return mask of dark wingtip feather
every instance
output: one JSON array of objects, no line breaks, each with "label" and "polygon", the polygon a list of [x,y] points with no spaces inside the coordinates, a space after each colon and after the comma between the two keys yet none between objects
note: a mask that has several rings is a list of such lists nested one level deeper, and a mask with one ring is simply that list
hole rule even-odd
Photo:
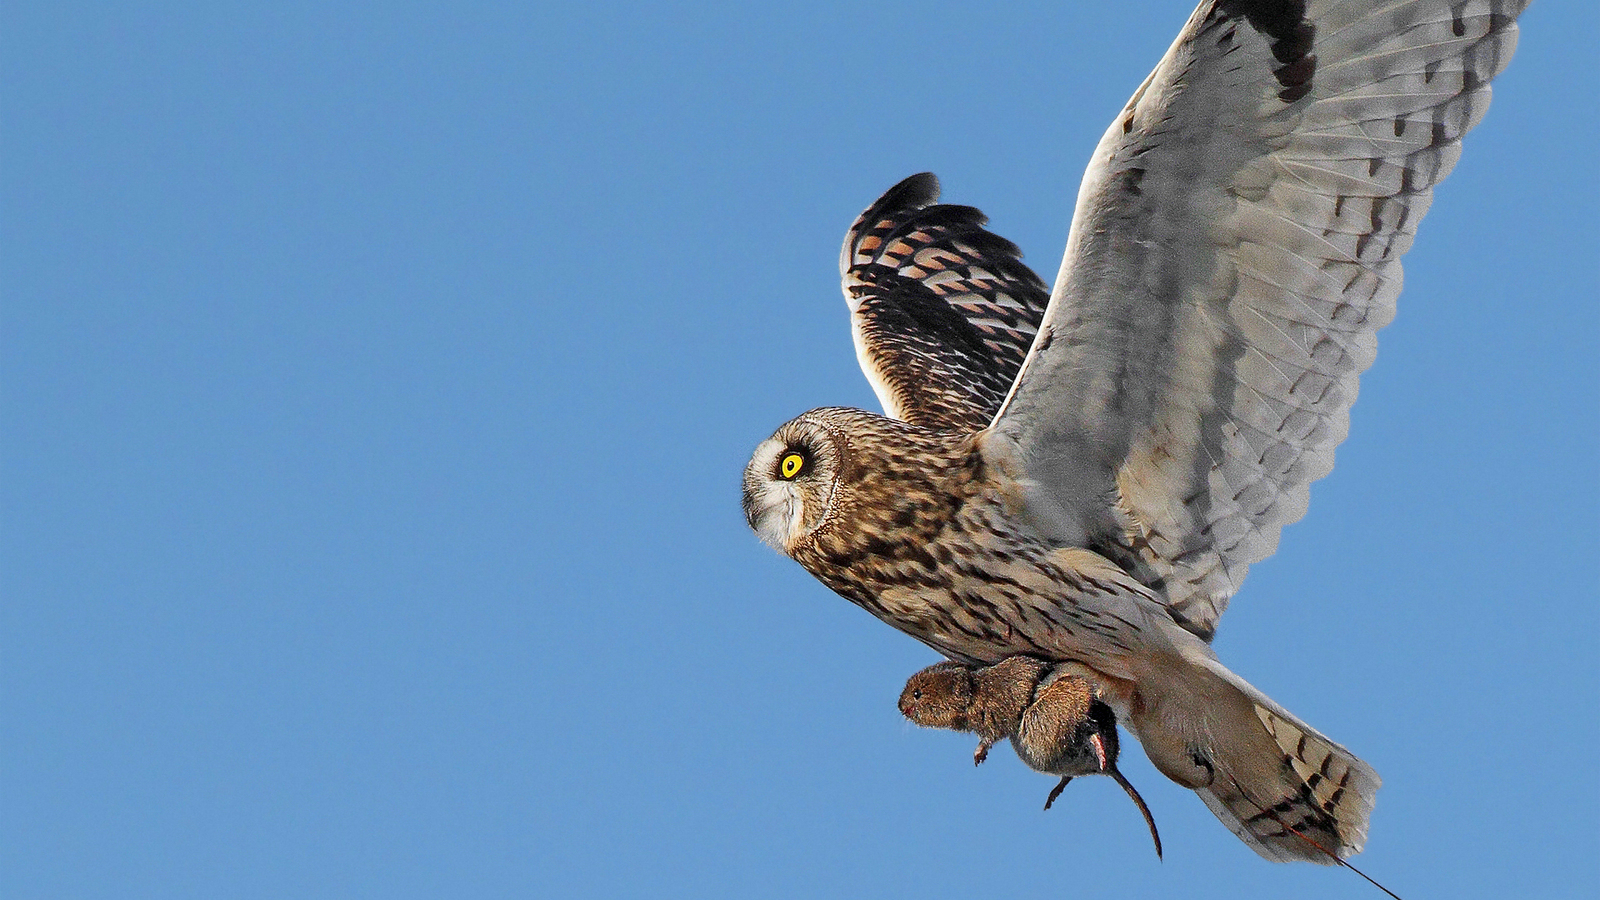
[{"label": "dark wingtip feather", "polygon": [[1020,250],[1011,242],[984,229],[987,218],[975,207],[937,203],[941,187],[935,175],[925,171],[902,180],[883,194],[858,217],[847,234],[840,260],[842,285],[851,309],[867,375],[895,394],[896,415],[912,423],[938,425],[948,430],[974,431],[987,425],[1015,378],[1050,298],[1047,286],[1020,259]]},{"label": "dark wingtip feather", "polygon": [[915,209],[937,202],[941,189],[937,176],[931,172],[922,172],[903,179],[887,191],[873,207],[885,210]]}]

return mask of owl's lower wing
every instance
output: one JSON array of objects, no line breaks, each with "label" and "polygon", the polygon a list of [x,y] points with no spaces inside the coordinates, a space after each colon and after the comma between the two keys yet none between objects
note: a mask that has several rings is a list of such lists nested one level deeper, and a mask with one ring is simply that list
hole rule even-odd
[{"label": "owl's lower wing", "polygon": [[921,173],[900,182],[860,215],[845,238],[840,264],[843,290],[852,314],[852,331],[861,366],[888,415],[914,424],[969,433],[987,427],[1013,383],[1049,301],[1044,282],[1022,262],[1016,245],[984,229],[986,217],[972,207],[936,203],[940,186],[932,173]]},{"label": "owl's lower wing", "polygon": [[1480,120],[1489,102],[1489,81],[1510,59],[1524,0],[1206,0],[1098,145],[1081,187],[1065,256],[1040,333],[993,430],[1026,475],[1032,511],[1065,542],[1119,544],[1161,578],[1175,616],[1206,640],[1249,567],[1275,550],[1282,527],[1305,514],[1310,483],[1330,471],[1362,373],[1375,358],[1376,331],[1391,320],[1401,283],[1400,255],[1408,248],[1436,184],[1458,160],[1461,136]]}]

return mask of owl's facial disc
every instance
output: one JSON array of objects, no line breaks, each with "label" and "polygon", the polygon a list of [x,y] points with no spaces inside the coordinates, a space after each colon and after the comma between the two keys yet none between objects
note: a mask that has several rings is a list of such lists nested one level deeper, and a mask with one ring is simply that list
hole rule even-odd
[{"label": "owl's facial disc", "polygon": [[789,544],[802,527],[803,502],[798,487],[792,479],[785,480],[773,477],[772,473],[780,458],[791,456],[783,442],[772,437],[758,446],[745,472],[743,490],[743,505],[749,524],[765,543],[786,554]]},{"label": "owl's facial disc", "polygon": [[796,544],[820,525],[831,502],[836,453],[831,440],[820,427],[803,425],[797,420],[786,425],[757,447],[744,473],[743,486],[743,506],[750,526],[767,544],[789,555]]}]

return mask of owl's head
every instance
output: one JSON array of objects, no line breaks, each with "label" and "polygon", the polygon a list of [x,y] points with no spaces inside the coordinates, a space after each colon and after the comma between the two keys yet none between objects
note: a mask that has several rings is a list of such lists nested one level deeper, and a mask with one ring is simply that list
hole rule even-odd
[{"label": "owl's head", "polygon": [[756,448],[743,476],[743,507],[750,526],[766,543],[791,556],[796,545],[817,530],[827,519],[843,467],[845,444],[842,434],[829,423],[825,410],[814,410],[786,423]]}]

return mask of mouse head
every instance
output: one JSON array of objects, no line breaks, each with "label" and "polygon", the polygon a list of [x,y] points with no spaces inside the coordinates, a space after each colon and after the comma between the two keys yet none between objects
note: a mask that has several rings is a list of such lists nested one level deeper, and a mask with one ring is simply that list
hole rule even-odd
[{"label": "mouse head", "polygon": [[971,714],[975,699],[976,685],[972,668],[958,663],[946,662],[923,669],[909,679],[899,699],[899,709],[906,717],[920,726],[968,731],[972,731]]}]

